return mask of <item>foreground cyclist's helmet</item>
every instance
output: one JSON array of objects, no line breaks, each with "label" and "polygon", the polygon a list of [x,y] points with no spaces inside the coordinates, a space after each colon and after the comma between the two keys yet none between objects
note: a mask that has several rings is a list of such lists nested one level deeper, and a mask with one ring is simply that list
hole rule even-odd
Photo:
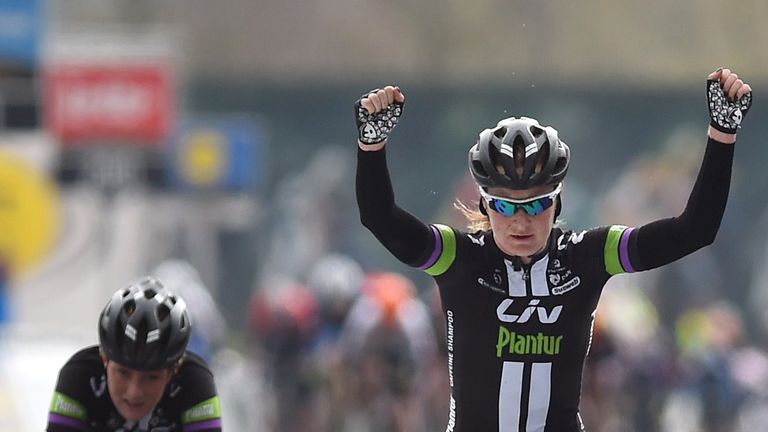
[{"label": "foreground cyclist's helmet", "polygon": [[115,292],[101,313],[99,320],[99,338],[101,348],[108,358],[130,368],[140,370],[157,370],[173,367],[184,354],[191,334],[191,324],[184,301],[164,288],[157,279],[148,277],[136,283]]},{"label": "foreground cyclist's helmet", "polygon": [[469,151],[469,169],[475,181],[483,188],[500,187],[518,190],[561,183],[566,174],[570,158],[570,151],[567,145],[558,138],[558,133],[554,128],[540,125],[537,120],[525,117],[517,118],[511,117],[499,121],[496,127],[482,131],[476,143]]}]

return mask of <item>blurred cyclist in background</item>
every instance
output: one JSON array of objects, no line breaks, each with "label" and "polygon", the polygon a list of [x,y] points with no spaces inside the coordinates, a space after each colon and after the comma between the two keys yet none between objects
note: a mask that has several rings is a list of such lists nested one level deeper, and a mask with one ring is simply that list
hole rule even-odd
[{"label": "blurred cyclist in background", "polygon": [[178,295],[185,300],[191,318],[195,324],[195,329],[190,338],[188,349],[204,358],[207,362],[211,362],[216,351],[223,343],[227,333],[227,325],[217,306],[216,302],[203,282],[199,272],[188,262],[182,259],[170,259],[160,263],[150,274],[160,280],[166,289]]},{"label": "blurred cyclist in background", "polygon": [[388,137],[403,112],[405,96],[398,87],[388,86],[367,93],[355,103],[358,138],[357,196],[361,221],[394,256],[405,264],[423,270],[437,281],[444,314],[448,352],[448,371],[451,394],[446,431],[516,432],[520,431],[573,432],[585,430],[579,412],[583,365],[590,347],[596,309],[604,285],[613,275],[655,269],[690,254],[714,241],[727,203],[736,134],[751,104],[751,87],[730,70],[721,68],[707,76],[706,85],[710,120],[703,162],[683,213],[635,227],[612,225],[577,231],[563,229],[555,222],[562,208],[561,193],[572,153],[555,129],[528,117],[502,119],[493,127],[483,130],[468,153],[469,170],[476,183],[479,199],[476,209],[457,203],[469,222],[467,231],[440,224],[426,224],[396,204],[386,160]]},{"label": "blurred cyclist in background", "polygon": [[409,279],[397,272],[370,273],[364,282],[361,295],[353,305],[344,324],[339,345],[342,356],[342,373],[337,376],[344,387],[344,422],[333,430],[348,432],[366,431],[371,432],[399,432],[425,430],[427,420],[427,375],[437,353],[437,345],[428,306],[416,296],[416,288]]},{"label": "blurred cyclist in background", "polygon": [[213,375],[202,358],[186,350],[192,330],[185,303],[181,298],[166,290],[156,278],[146,278],[115,292],[100,314],[98,326],[100,345],[84,348],[71,357],[60,371],[50,408],[47,432],[91,431],[160,432],[186,431],[213,432],[222,430],[221,410]]},{"label": "blurred cyclist in background", "polygon": [[250,306],[249,325],[254,344],[250,344],[258,361],[265,364],[271,394],[275,399],[275,412],[272,430],[289,431],[337,431],[343,415],[342,399],[344,370],[339,347],[339,339],[349,310],[360,294],[365,275],[360,265],[349,256],[339,253],[330,253],[316,259],[303,276],[304,284],[285,276],[275,276],[270,284],[254,293]]},{"label": "blurred cyclist in background", "polygon": [[313,294],[317,302],[319,321],[314,342],[313,350],[323,357],[325,352],[335,344],[348,313],[353,304],[360,295],[365,275],[360,265],[353,259],[345,254],[333,253],[324,256],[315,262],[310,269],[306,277],[306,286]]},{"label": "blurred cyclist in background", "polygon": [[342,351],[339,343],[345,321],[354,303],[360,295],[365,277],[365,273],[358,262],[349,256],[341,253],[330,253],[317,260],[310,268],[306,276],[306,286],[313,295],[317,304],[317,322],[307,352],[308,364],[312,378],[312,419],[317,431],[338,431],[343,423],[345,394],[344,377],[348,372],[342,361]]},{"label": "blurred cyclist in background", "polygon": [[249,328],[252,339],[251,349],[255,361],[264,366],[268,388],[274,401],[274,418],[269,419],[271,430],[288,431],[311,431],[315,423],[312,410],[314,377],[309,354],[318,321],[317,303],[313,294],[305,285],[287,277],[275,276],[264,286],[255,291],[250,301],[249,312]]}]

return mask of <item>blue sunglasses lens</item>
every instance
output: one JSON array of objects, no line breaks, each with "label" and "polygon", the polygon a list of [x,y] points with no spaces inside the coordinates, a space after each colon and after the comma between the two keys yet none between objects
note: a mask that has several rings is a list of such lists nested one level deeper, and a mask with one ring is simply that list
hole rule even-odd
[{"label": "blue sunglasses lens", "polygon": [[528,216],[536,216],[542,213],[552,206],[554,200],[549,197],[544,197],[525,203],[514,203],[509,201],[493,198],[489,203],[495,211],[505,216],[511,216],[515,214],[518,208],[522,208]]}]

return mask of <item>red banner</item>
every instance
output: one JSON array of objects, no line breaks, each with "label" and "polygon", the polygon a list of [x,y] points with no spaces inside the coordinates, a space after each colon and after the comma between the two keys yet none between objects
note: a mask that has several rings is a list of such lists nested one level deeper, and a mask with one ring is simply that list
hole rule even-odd
[{"label": "red banner", "polygon": [[127,140],[156,145],[166,138],[171,129],[175,108],[174,88],[169,67],[161,65],[146,65],[118,64],[114,65],[55,65],[46,72],[44,109],[48,129],[65,144],[95,140]]}]

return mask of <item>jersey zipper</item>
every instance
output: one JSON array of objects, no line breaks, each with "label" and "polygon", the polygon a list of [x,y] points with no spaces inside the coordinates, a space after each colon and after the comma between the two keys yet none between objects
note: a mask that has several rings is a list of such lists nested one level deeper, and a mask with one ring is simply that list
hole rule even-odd
[{"label": "jersey zipper", "polygon": [[521,257],[516,256],[512,259],[513,269],[515,271],[522,271],[522,280],[524,281],[526,288],[526,293],[532,293],[531,279],[530,272],[532,264],[523,264]]},{"label": "jersey zipper", "polygon": [[527,288],[530,288],[530,282],[529,284],[530,278],[530,265],[524,265],[522,269],[523,273],[522,277],[524,281],[526,281]]}]

